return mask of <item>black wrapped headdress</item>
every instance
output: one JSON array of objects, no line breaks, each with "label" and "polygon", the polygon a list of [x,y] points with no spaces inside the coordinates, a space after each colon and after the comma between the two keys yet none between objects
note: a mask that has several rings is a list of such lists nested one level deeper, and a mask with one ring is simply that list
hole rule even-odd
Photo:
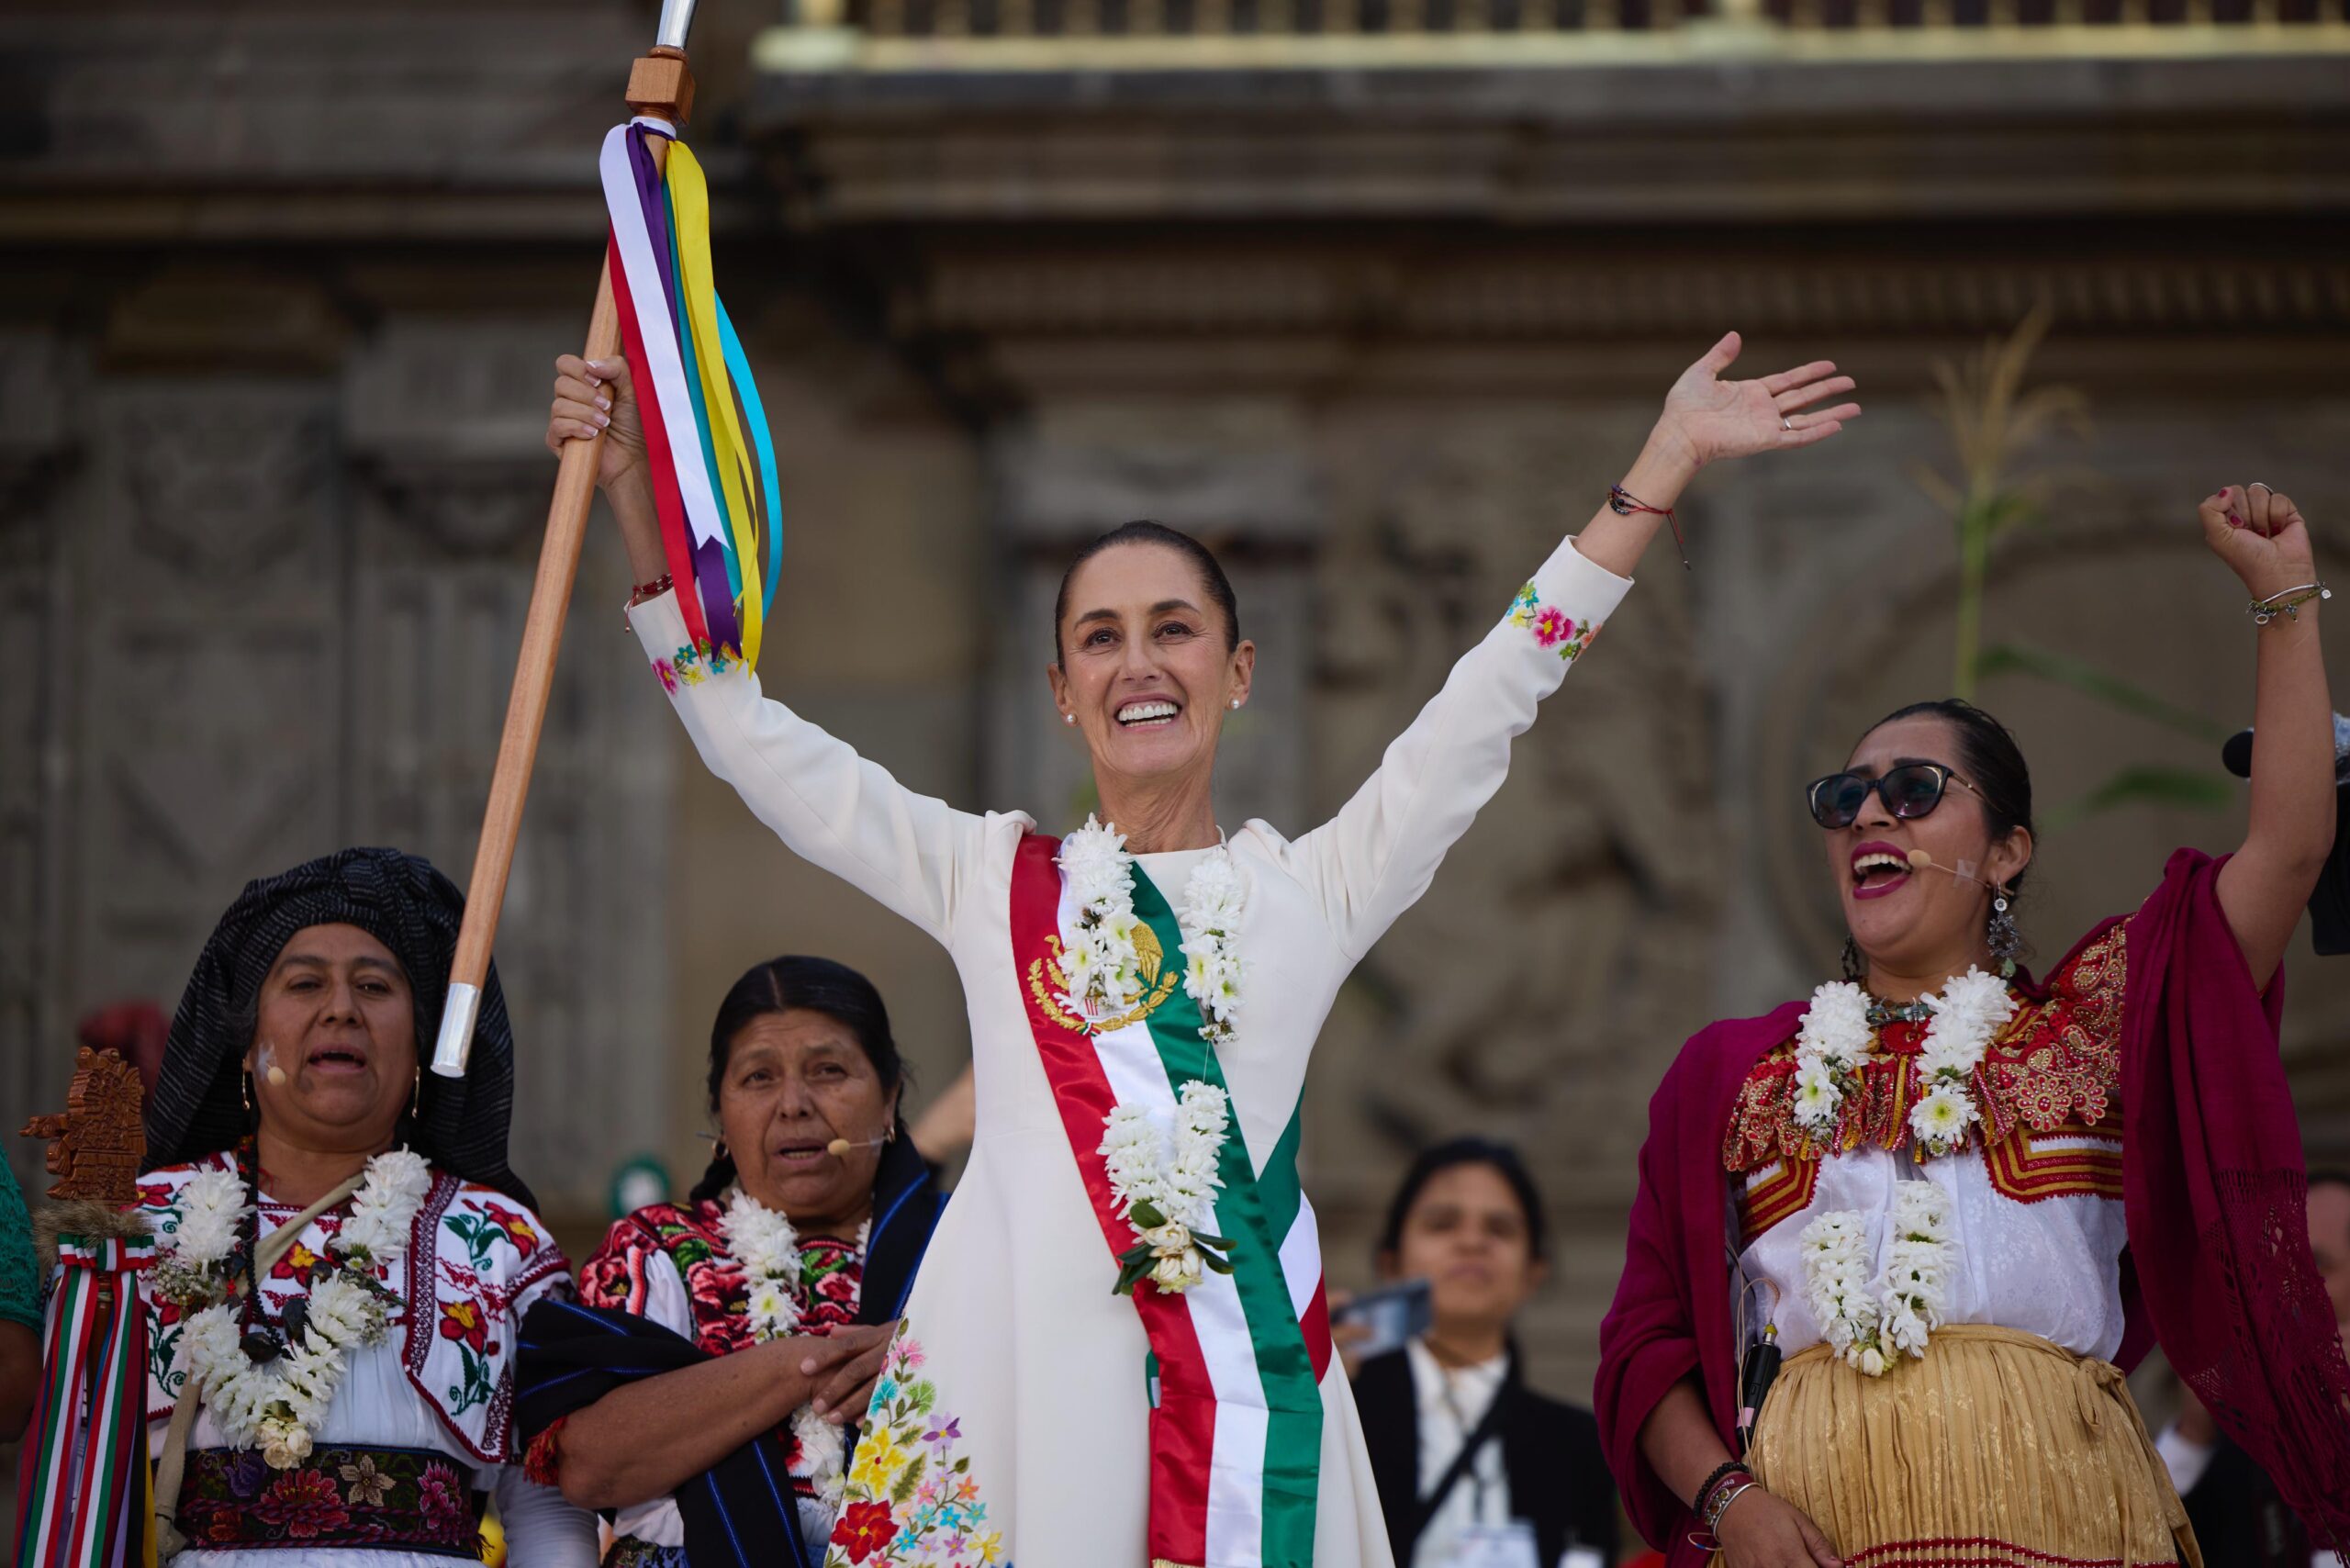
[{"label": "black wrapped headdress", "polygon": [[[307,926],[342,923],[365,930],[389,948],[407,974],[414,998],[420,1065],[428,1061],[445,998],[464,902],[457,887],[423,858],[388,848],[347,848],[248,885],[219,921],[196,962],[172,1025],[166,1054],[145,1114],[148,1169],[182,1163],[235,1145],[248,1129],[241,1081],[258,991],[289,938]],[[486,979],[468,1070],[461,1081],[424,1073],[419,1111],[408,1137],[412,1147],[439,1168],[535,1206],[532,1195],[508,1165],[514,1066],[511,1028],[494,966]]]}]

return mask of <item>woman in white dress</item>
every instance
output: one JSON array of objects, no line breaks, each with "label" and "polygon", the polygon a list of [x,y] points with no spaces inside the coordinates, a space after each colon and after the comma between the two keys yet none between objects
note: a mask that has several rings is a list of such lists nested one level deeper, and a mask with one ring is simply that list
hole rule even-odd
[{"label": "woman in white dress", "polygon": [[1751,383],[1719,380],[1740,349],[1733,333],[1678,378],[1647,447],[1576,539],[1562,540],[1335,819],[1296,840],[1257,820],[1226,835],[1214,818],[1210,787],[1223,718],[1248,700],[1255,659],[1223,572],[1206,549],[1171,530],[1133,523],[1088,546],[1063,581],[1049,691],[1059,715],[1087,741],[1103,822],[1054,841],[1025,813],[968,813],[902,789],[884,771],[763,693],[732,651],[694,645],[670,585],[624,363],[560,360],[548,444],[604,431],[599,476],[641,582],[628,613],[702,757],[795,852],[865,890],[949,948],[965,988],[974,1049],[978,1124],[969,1165],[933,1239],[867,1412],[829,1561],[836,1564],[1203,1565],[1247,1568],[1389,1562],[1384,1528],[1347,1382],[1331,1357],[1313,1212],[1297,1186],[1298,1104],[1308,1056],[1341,981],[1429,883],[1444,854],[1505,778],[1510,745],[1612,612],[1657,524],[1706,462],[1825,440],[1859,410],[1849,403],[1805,412],[1852,387],[1824,361]]}]

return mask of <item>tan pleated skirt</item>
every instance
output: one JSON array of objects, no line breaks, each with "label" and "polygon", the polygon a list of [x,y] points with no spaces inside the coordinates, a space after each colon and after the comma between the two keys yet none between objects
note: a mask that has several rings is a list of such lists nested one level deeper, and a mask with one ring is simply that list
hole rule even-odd
[{"label": "tan pleated skirt", "polygon": [[1834,1359],[1824,1344],[1788,1359],[1766,1398],[1749,1458],[1758,1481],[1812,1518],[1851,1568],[2165,1568],[2176,1562],[2201,1568],[2200,1555],[2180,1501],[2117,1367],[2074,1355],[2036,1336],[1993,1326],[1953,1326],[1935,1331],[1923,1359],[1900,1358],[1881,1378],[1870,1378]]}]

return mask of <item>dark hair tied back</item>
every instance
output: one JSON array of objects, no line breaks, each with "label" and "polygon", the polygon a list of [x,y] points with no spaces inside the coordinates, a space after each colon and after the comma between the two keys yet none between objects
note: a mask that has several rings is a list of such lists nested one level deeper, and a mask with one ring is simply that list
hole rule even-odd
[{"label": "dark hair tied back", "polygon": [[[825,1014],[849,1029],[879,1078],[885,1092],[897,1091],[907,1076],[880,993],[864,974],[829,958],[788,954],[755,966],[738,979],[721,1003],[711,1028],[707,1086],[711,1112],[717,1113],[733,1042],[756,1019],[796,1008]],[[722,1145],[689,1196],[695,1204],[716,1198],[735,1182],[737,1171],[730,1152]]]},{"label": "dark hair tied back", "polygon": [[[1888,714],[1869,727],[1867,734],[1896,721],[1918,717],[1940,718],[1953,727],[1958,755],[1949,759],[1975,789],[1986,812],[1993,839],[2001,839],[2019,827],[2034,834],[2031,784],[2026,761],[2011,733],[1996,718],[1964,699],[1952,698],[1909,704]],[[2020,893],[2029,866],[2009,879],[2007,890],[2011,899]]]},{"label": "dark hair tied back", "polygon": [[1520,1204],[1528,1228],[1530,1255],[1538,1260],[1547,1256],[1547,1225],[1541,1195],[1517,1150],[1509,1144],[1473,1136],[1461,1136],[1424,1149],[1414,1160],[1391,1203],[1379,1241],[1379,1251],[1391,1254],[1398,1250],[1411,1209],[1432,1181],[1445,1171],[1464,1166],[1483,1165],[1493,1169],[1507,1183]]},{"label": "dark hair tied back", "polygon": [[1070,587],[1077,571],[1095,556],[1111,548],[1132,543],[1152,544],[1173,550],[1184,557],[1200,577],[1206,594],[1222,613],[1227,652],[1237,647],[1240,638],[1237,598],[1227,577],[1214,553],[1193,536],[1153,521],[1132,521],[1099,536],[1084,546],[1071,562],[1060,582],[1055,605],[1054,628],[1057,662],[1065,663],[1060,645],[1061,627],[1068,615]]}]

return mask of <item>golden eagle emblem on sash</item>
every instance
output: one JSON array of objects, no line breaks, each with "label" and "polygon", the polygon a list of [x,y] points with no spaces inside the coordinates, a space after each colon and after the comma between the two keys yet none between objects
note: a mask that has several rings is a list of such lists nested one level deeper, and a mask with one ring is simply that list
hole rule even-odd
[{"label": "golden eagle emblem on sash", "polygon": [[1046,937],[1047,956],[1032,961],[1027,971],[1027,986],[1041,1010],[1061,1026],[1088,1036],[1111,1033],[1148,1018],[1169,999],[1181,979],[1181,970],[1166,965],[1163,946],[1147,923],[1137,921],[1133,937],[1143,990],[1142,997],[1126,1012],[1099,1019],[1090,1019],[1073,1006],[1058,960],[1063,947],[1058,935]]}]

